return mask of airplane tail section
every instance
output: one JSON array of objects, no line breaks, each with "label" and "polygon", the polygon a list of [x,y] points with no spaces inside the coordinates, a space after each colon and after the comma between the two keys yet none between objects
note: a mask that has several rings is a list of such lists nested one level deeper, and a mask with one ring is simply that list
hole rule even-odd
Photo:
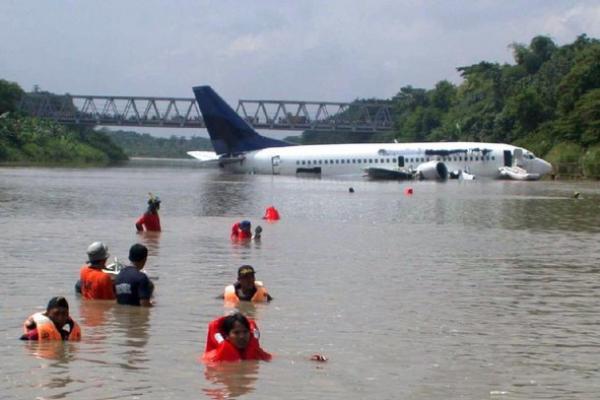
[{"label": "airplane tail section", "polygon": [[269,138],[260,135],[229,106],[210,86],[198,86],[193,88],[194,93],[216,154],[237,154],[249,151],[272,147],[280,147],[294,145],[283,141]]}]

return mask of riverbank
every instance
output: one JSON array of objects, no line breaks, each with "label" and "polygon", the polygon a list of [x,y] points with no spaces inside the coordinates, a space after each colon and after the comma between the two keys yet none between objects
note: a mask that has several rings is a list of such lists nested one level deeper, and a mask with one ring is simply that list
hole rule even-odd
[{"label": "riverbank", "polygon": [[128,159],[127,155],[104,134],[85,127],[76,127],[68,128],[52,121],[16,115],[0,119],[0,165],[17,166],[100,166],[113,165],[124,161]]}]

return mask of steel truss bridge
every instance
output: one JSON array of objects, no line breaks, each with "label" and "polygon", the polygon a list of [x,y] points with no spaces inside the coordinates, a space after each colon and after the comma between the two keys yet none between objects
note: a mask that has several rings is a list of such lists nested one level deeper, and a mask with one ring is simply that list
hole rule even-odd
[{"label": "steel truss bridge", "polygon": [[[119,96],[63,95],[28,93],[23,98],[19,106],[20,110],[37,117],[51,119],[64,124],[147,127],[196,128],[205,128],[201,113],[194,98]],[[303,101],[251,100],[239,100],[236,112],[252,126],[259,129],[290,130],[343,131],[378,132],[389,131],[393,128],[391,103],[386,101],[376,102],[366,102],[358,101],[351,103]]]}]

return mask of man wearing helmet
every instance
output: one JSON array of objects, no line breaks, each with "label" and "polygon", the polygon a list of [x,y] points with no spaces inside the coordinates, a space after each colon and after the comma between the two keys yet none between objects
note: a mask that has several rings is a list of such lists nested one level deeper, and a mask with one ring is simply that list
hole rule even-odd
[{"label": "man wearing helmet", "polygon": [[157,197],[151,194],[150,193],[150,198],[148,201],[148,208],[146,212],[136,221],[135,225],[138,232],[147,231],[153,231],[160,232],[161,230],[160,220],[159,216],[158,211],[160,207],[161,200]]},{"label": "man wearing helmet", "polygon": [[81,294],[84,299],[111,300],[115,299],[114,285],[110,275],[102,271],[109,256],[108,248],[103,242],[94,242],[87,248],[88,262],[80,269]]}]

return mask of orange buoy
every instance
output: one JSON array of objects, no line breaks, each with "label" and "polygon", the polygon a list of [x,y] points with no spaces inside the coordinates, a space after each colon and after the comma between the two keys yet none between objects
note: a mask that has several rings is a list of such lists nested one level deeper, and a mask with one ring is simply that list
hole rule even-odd
[{"label": "orange buoy", "polygon": [[413,193],[413,188],[409,187],[408,187],[404,189],[404,194],[407,195],[412,195]]},{"label": "orange buoy", "polygon": [[280,220],[280,216],[278,210],[273,206],[269,206],[266,210],[263,219],[270,221]]}]

